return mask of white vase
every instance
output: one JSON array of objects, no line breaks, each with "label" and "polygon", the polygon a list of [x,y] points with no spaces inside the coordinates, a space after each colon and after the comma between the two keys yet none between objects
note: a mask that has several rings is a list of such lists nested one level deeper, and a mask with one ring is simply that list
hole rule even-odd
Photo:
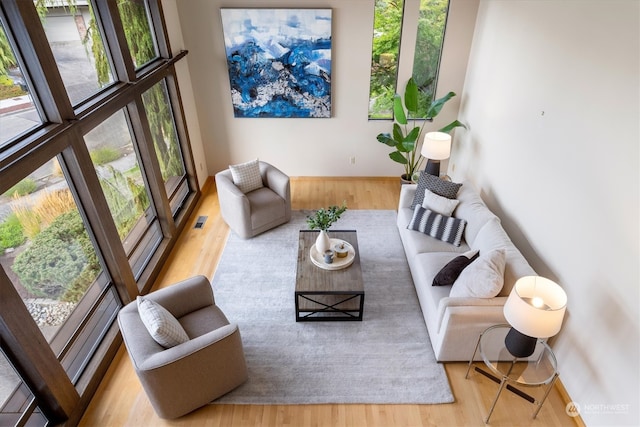
[{"label": "white vase", "polygon": [[321,230],[316,240],[316,249],[320,254],[324,254],[324,252],[330,249],[331,249],[331,244],[330,239],[326,231],[325,230]]}]

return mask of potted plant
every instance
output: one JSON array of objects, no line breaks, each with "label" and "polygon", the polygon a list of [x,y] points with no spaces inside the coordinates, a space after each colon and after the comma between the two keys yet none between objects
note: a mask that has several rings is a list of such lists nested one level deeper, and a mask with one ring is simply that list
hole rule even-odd
[{"label": "potted plant", "polygon": [[[418,87],[413,78],[409,78],[404,93],[404,104],[401,96],[396,93],[394,97],[394,118],[393,133],[380,133],[377,137],[378,141],[396,150],[388,155],[394,161],[404,165],[405,170],[401,178],[411,183],[415,174],[419,170],[424,159],[420,152],[423,128],[430,120],[416,118],[418,110]],[[433,119],[439,114],[446,102],[456,95],[453,91],[444,96],[432,101],[426,113],[426,118]],[[455,120],[438,131],[447,133],[457,127],[467,127],[457,120]],[[423,120],[422,126],[417,126],[417,120]],[[409,128],[409,119],[411,119],[413,127]]]},{"label": "potted plant", "polygon": [[343,206],[331,206],[327,208],[322,208],[316,211],[313,215],[307,216],[307,224],[310,229],[314,230],[317,229],[321,231],[316,241],[316,248],[321,254],[330,249],[331,245],[327,232],[331,225],[338,220],[343,213],[347,210],[346,204],[343,202]]}]

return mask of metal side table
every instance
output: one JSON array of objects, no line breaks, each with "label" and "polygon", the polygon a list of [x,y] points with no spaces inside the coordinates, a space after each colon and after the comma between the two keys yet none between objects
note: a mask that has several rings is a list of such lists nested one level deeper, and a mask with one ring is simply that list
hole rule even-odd
[{"label": "metal side table", "polygon": [[[502,392],[505,388],[537,406],[532,417],[536,417],[553,386],[558,376],[556,359],[551,349],[545,341],[538,340],[533,354],[526,358],[516,358],[509,353],[504,344],[505,337],[511,327],[505,324],[493,326],[488,328],[480,334],[473,354],[470,359],[465,378],[469,379],[469,373],[478,352],[489,372],[476,365],[474,370],[500,384],[485,421],[487,424]],[[514,386],[534,387],[547,386],[542,399],[538,400]]]}]

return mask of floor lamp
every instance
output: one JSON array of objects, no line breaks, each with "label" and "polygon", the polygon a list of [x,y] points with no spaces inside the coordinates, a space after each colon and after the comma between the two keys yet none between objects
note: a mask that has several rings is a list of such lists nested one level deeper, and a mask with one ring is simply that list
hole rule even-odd
[{"label": "floor lamp", "polygon": [[546,338],[556,335],[561,327],[567,303],[567,295],[561,287],[551,280],[537,276],[526,276],[517,280],[504,306],[504,315],[511,328],[505,338],[505,345],[507,349],[514,357],[521,358],[528,357],[534,352],[538,338]]},{"label": "floor lamp", "polygon": [[427,164],[425,168],[425,173],[438,176],[440,175],[440,161],[449,158],[451,147],[451,137],[449,134],[441,132],[430,132],[425,135],[421,151],[421,155],[427,159]]}]

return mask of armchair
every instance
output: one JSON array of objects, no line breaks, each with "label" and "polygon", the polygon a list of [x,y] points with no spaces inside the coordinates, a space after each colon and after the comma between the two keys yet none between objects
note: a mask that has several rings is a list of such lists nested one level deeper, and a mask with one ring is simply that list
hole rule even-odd
[{"label": "armchair", "polygon": [[239,236],[245,240],[289,221],[291,217],[291,202],[289,177],[275,167],[260,160],[259,165],[263,187],[244,193],[234,184],[232,173],[229,169],[216,173],[215,178],[222,217],[229,227]]},{"label": "armchair", "polygon": [[135,301],[125,306],[118,314],[118,321],[123,338],[135,371],[156,413],[162,418],[177,418],[210,402],[242,384],[247,378],[247,369],[239,330],[237,324],[230,324],[221,310],[216,306],[211,285],[205,276],[197,276],[148,294],[144,297],[161,305],[176,318],[189,337],[188,341],[169,348],[164,348],[153,339],[142,321]]}]

